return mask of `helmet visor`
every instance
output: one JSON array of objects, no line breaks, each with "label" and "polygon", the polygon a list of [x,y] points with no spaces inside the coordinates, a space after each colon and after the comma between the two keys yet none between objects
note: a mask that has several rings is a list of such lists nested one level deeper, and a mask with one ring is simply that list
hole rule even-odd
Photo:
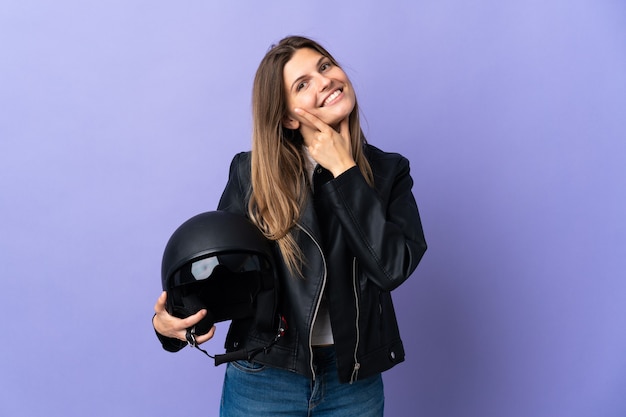
[{"label": "helmet visor", "polygon": [[270,268],[270,264],[265,258],[255,253],[249,253],[235,252],[233,253],[223,253],[200,258],[187,263],[174,273],[170,282],[172,287],[180,286],[219,277],[223,278],[228,275],[235,276],[242,274],[247,275],[251,272],[266,273]]}]

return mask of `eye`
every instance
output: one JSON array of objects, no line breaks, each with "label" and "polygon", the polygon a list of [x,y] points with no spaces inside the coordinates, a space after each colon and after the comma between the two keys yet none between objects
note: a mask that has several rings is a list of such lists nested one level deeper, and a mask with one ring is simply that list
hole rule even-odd
[{"label": "eye", "polygon": [[298,83],[296,87],[296,91],[300,91],[307,86],[307,82],[305,81],[301,81],[303,82]]},{"label": "eye", "polygon": [[325,61],[320,67],[320,72],[323,72],[328,69],[332,66],[332,63],[329,61]]}]

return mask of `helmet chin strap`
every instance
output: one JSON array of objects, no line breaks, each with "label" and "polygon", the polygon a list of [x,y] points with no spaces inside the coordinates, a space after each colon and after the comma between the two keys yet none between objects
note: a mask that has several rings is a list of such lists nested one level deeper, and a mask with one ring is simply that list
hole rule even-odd
[{"label": "helmet chin strap", "polygon": [[255,356],[262,352],[268,353],[271,349],[284,335],[287,328],[287,323],[285,317],[281,315],[278,316],[279,321],[277,333],[273,340],[268,345],[248,351],[246,349],[242,349],[232,352],[213,356],[199,346],[195,337],[195,326],[187,329],[186,338],[189,345],[196,348],[215,361],[215,366],[228,362],[243,360],[252,361]]},{"label": "helmet chin strap", "polygon": [[187,329],[186,334],[186,339],[189,345],[196,348],[202,352],[209,357],[214,359],[214,356],[210,355],[207,351],[201,348],[200,347],[197,342],[195,336],[195,326],[192,327]]}]

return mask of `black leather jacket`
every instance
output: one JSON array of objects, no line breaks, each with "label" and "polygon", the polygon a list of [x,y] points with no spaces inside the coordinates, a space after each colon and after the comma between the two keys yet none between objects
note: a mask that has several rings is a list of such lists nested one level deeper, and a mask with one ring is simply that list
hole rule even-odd
[{"label": "black leather jacket", "polygon": [[[304,278],[291,276],[283,262],[278,262],[281,286],[279,309],[286,318],[288,328],[283,338],[267,352],[256,355],[255,361],[315,378],[310,341],[312,329],[323,291],[328,300],[340,381],[347,382],[368,377],[386,370],[403,361],[405,355],[397,323],[390,292],[404,282],[416,268],[426,249],[419,213],[412,191],[413,182],[409,170],[409,160],[398,154],[384,152],[367,144],[365,150],[374,175],[375,190],[368,185],[358,168],[354,167],[324,184],[314,198],[309,198],[296,228],[295,238],[306,259],[303,271]],[[231,164],[229,178],[217,209],[246,214],[250,188],[250,152],[236,154]],[[243,348],[250,350],[266,345],[275,335],[261,332],[250,322],[232,322],[224,346],[228,353]],[[322,171],[317,167],[313,180]]]}]

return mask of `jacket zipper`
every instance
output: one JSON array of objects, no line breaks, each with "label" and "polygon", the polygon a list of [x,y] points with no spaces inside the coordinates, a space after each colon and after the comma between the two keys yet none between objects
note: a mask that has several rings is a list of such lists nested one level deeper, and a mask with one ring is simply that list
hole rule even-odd
[{"label": "jacket zipper", "polygon": [[354,364],[353,369],[350,380],[350,384],[354,383],[358,377],[358,373],[360,369],[360,364],[358,358],[358,349],[360,341],[360,334],[359,325],[360,311],[358,294],[357,279],[357,262],[356,258],[353,258],[353,278],[353,288],[355,300],[356,317],[355,321],[356,337],[356,341],[354,351]]},{"label": "jacket zipper", "polygon": [[303,227],[301,225],[297,224],[298,227],[308,235],[315,244],[319,251],[323,261],[324,268],[324,272],[321,291],[316,304],[315,310],[312,321],[310,326],[308,342],[309,346],[310,356],[310,367],[312,375],[312,380],[315,381],[316,375],[314,367],[313,348],[311,343],[313,330],[313,324],[315,323],[318,313],[326,283],[327,275],[327,269],[326,260],[320,245],[319,244],[312,235],[312,234]]}]

